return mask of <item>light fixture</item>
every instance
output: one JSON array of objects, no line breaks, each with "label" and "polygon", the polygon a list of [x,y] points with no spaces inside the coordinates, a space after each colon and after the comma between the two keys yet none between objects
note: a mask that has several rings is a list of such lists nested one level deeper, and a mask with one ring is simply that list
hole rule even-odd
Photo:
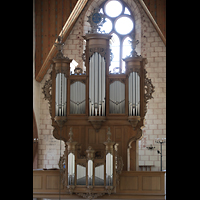
[{"label": "light fixture", "polygon": [[151,146],[153,145],[151,143],[149,147],[145,147],[149,150],[151,150],[155,148],[156,147]]},{"label": "light fixture", "polygon": [[157,150],[157,153],[161,155],[161,159],[160,162],[161,160],[160,165],[160,171],[162,171],[162,144],[166,142],[166,138],[160,138],[162,139],[158,138],[154,141],[157,143],[160,143],[160,146],[161,150],[159,150],[161,151]]}]

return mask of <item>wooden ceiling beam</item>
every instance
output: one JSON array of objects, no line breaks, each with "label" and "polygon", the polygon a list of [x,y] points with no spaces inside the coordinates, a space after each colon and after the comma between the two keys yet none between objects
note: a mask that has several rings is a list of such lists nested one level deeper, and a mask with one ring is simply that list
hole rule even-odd
[{"label": "wooden ceiling beam", "polygon": [[[61,36],[63,34],[63,41],[64,39],[65,41],[68,36],[80,14],[85,6],[88,0],[78,0],[74,8],[66,22],[64,26],[63,27],[63,33],[61,29],[59,36]],[[41,82],[49,68],[51,63],[48,61],[51,60],[53,58],[56,53],[56,47],[53,45],[46,58],[42,65],[42,66],[36,77],[36,81]]]},{"label": "wooden ceiling beam", "polygon": [[145,4],[143,0],[138,0],[140,4],[149,18],[153,25],[156,30],[161,38],[165,46],[166,46],[166,39],[159,27],[151,14],[149,10]]}]

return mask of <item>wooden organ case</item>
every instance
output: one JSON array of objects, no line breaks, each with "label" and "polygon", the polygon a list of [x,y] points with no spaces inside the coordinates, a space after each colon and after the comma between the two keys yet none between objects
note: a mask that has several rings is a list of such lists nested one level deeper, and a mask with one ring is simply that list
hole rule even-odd
[{"label": "wooden organ case", "polygon": [[[70,72],[70,63],[72,60],[62,55],[62,40],[59,38],[56,44],[58,49],[58,53],[54,59],[52,59],[53,69],[51,73],[51,79],[46,82],[43,88],[44,97],[49,100],[49,108],[52,120],[53,131],[53,135],[56,139],[65,141],[66,146],[65,153],[61,159],[59,165],[62,170],[63,184],[66,187],[70,194],[75,193],[83,197],[97,196],[101,196],[106,193],[110,194],[116,192],[116,186],[119,182],[119,174],[123,171],[137,171],[138,167],[137,148],[137,141],[142,138],[142,130],[144,123],[148,100],[152,98],[152,94],[154,90],[151,80],[147,78],[147,73],[145,66],[147,63],[147,59],[140,56],[134,51],[136,44],[133,37],[132,45],[133,49],[132,55],[124,59],[126,66],[126,73],[114,74],[109,73],[110,59],[110,49],[109,42],[112,36],[108,34],[104,34],[96,31],[91,32],[82,37],[86,42],[86,49],[83,57],[86,67],[86,73],[79,72],[72,74]],[[88,193],[84,192],[87,188]]]}]

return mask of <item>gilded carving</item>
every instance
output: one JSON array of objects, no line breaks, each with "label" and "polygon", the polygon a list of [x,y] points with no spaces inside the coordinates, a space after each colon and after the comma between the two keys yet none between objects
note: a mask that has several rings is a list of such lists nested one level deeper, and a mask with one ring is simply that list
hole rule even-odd
[{"label": "gilded carving", "polygon": [[52,71],[48,74],[50,74],[50,79],[46,80],[46,81],[43,87],[42,88],[42,92],[44,95],[44,99],[47,100],[48,100],[49,107],[49,111],[51,118],[52,116]]},{"label": "gilded carving", "polygon": [[144,84],[145,87],[143,88],[145,89],[144,98],[145,105],[144,110],[144,116],[146,115],[147,109],[147,104],[149,100],[153,98],[152,94],[153,94],[154,91],[155,93],[155,85],[154,87],[151,81],[151,79],[147,78],[147,72],[145,68],[144,70],[144,77],[145,75]]},{"label": "gilded carving", "polygon": [[91,199],[89,200],[94,199],[101,196],[105,195],[105,193],[93,193],[89,192],[91,193],[76,193],[77,195],[82,197],[86,199]]},{"label": "gilded carving", "polygon": [[102,47],[93,47],[89,49],[89,57],[91,57],[95,52],[99,53],[102,57],[106,58],[106,49]]}]

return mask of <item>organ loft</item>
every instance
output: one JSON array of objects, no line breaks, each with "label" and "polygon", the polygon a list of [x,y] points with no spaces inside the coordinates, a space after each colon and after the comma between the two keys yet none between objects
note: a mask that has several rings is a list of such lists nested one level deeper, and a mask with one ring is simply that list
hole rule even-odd
[{"label": "organ loft", "polygon": [[[63,47],[64,43],[60,35],[55,43],[57,49],[57,53],[51,61],[53,67],[50,75],[50,79],[45,82],[43,89],[44,96],[48,100],[53,129],[53,135],[55,139],[64,141],[65,145],[65,150],[59,161],[59,169],[54,176],[61,178],[57,182],[59,186],[54,192],[56,197],[64,196],[68,198],[72,195],[77,197],[90,199],[117,194],[125,195],[134,193],[140,186],[140,181],[148,179],[154,175],[145,175],[139,172],[138,149],[138,142],[143,136],[143,128],[145,124],[145,116],[147,112],[147,105],[155,89],[152,82],[148,77],[148,72],[145,67],[148,62],[147,58],[141,56],[135,51],[139,41],[135,39],[135,34],[133,30],[130,37],[131,50],[129,56],[123,58],[125,65],[124,70],[117,72],[110,70],[111,63],[114,58],[110,43],[113,36],[100,30],[105,22],[105,16],[101,13],[99,8],[95,8],[88,18],[91,28],[91,30],[81,38],[87,43],[82,57],[86,68],[84,72],[79,66],[75,68],[73,74],[70,70],[70,64],[73,58],[69,58],[63,55]],[[155,176],[156,184],[163,179],[163,174]],[[36,194],[40,192],[38,189],[34,189]]]}]

